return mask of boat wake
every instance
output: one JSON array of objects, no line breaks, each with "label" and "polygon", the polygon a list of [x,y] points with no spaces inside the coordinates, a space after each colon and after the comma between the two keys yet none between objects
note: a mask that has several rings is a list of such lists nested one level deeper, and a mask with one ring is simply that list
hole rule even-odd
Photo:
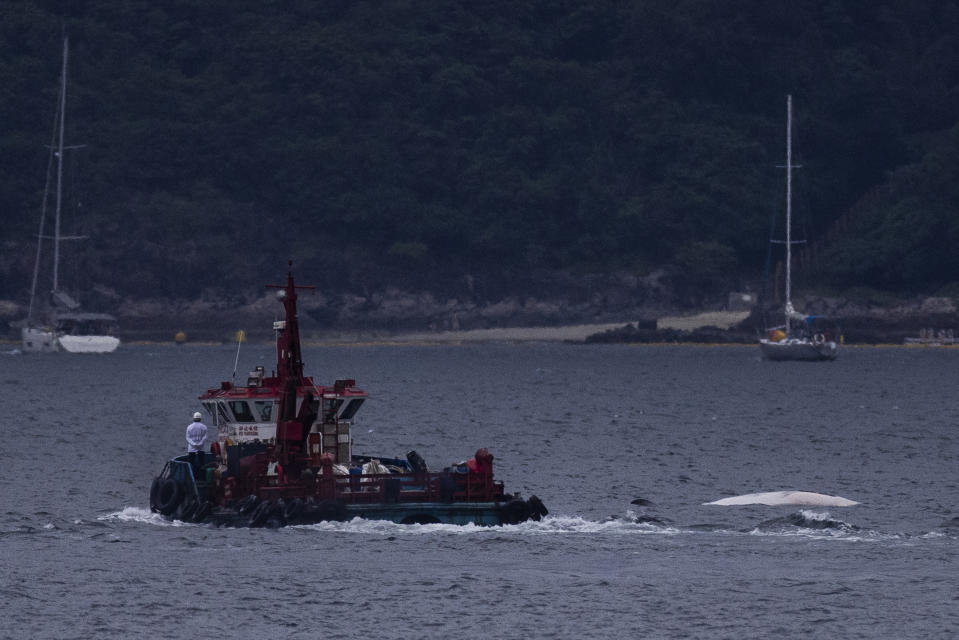
[{"label": "boat wake", "polygon": [[[308,531],[350,533],[362,535],[466,535],[477,536],[583,534],[682,533],[681,529],[668,526],[660,521],[651,522],[630,511],[621,519],[612,518],[604,521],[596,521],[577,516],[549,515],[538,521],[528,521],[513,525],[484,526],[472,524],[461,525],[449,524],[399,524],[382,520],[366,520],[358,517],[346,522],[334,521],[325,521],[313,524],[293,525],[285,528],[292,531]],[[167,518],[146,508],[126,507],[119,511],[102,516],[98,520],[109,522],[130,522],[169,527],[210,527],[209,523],[189,523]]]},{"label": "boat wake", "polygon": [[[347,522],[329,521],[304,525],[294,525],[276,530],[260,530],[288,534],[319,532],[368,536],[471,536],[481,538],[494,537],[498,538],[577,535],[604,536],[654,535],[665,536],[690,535],[713,535],[791,537],[826,540],[865,541],[899,540],[904,534],[870,530],[834,517],[830,513],[803,509],[787,515],[766,520],[750,528],[741,528],[728,523],[682,525],[627,509],[623,514],[602,520],[593,520],[581,516],[552,514],[539,521],[529,521],[518,524],[494,526],[439,524],[399,524],[388,521],[355,518]],[[126,507],[121,510],[98,518],[101,522],[137,523],[165,527],[212,527],[209,523],[187,523],[166,518],[145,508]],[[925,537],[951,537],[955,530],[944,526],[947,531],[931,532]],[[222,527],[226,532],[232,528]]]},{"label": "boat wake", "polygon": [[807,510],[799,510],[801,511],[780,517],[767,520],[759,524],[751,533],[793,535],[827,535],[833,537],[855,535],[862,533],[861,527],[834,518],[827,512],[815,512]]},{"label": "boat wake", "polygon": [[198,526],[176,520],[168,519],[158,513],[152,512],[149,508],[131,507],[125,507],[120,511],[102,516],[98,518],[100,521],[133,522],[143,523],[164,526]]},{"label": "boat wake", "polygon": [[389,534],[420,535],[446,534],[451,535],[494,536],[514,535],[525,536],[576,534],[682,533],[680,529],[665,527],[644,522],[638,522],[630,517],[600,521],[596,521],[577,516],[549,515],[538,521],[528,521],[513,525],[492,526],[436,524],[420,524],[402,525],[386,521],[366,520],[356,518],[348,522],[324,522],[293,527],[293,529],[346,532],[379,535]]}]

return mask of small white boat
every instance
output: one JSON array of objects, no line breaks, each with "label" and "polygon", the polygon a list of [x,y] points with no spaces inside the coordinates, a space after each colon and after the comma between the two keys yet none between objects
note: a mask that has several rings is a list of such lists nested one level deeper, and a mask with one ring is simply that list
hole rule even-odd
[{"label": "small white boat", "polygon": [[821,316],[807,316],[796,311],[791,300],[791,247],[794,242],[791,237],[792,215],[791,199],[792,195],[792,114],[792,98],[789,94],[787,101],[786,208],[785,269],[785,324],[767,331],[767,337],[759,340],[761,352],[766,359],[777,361],[811,361],[832,360],[837,358],[840,333],[835,321]]},{"label": "small white boat", "polygon": [[59,343],[63,350],[72,353],[108,353],[114,351],[119,345],[119,339],[115,337],[106,335],[83,335],[75,336],[72,335],[68,336],[60,336]]},{"label": "small white boat", "polygon": [[90,313],[59,313],[56,317],[56,324],[57,340],[61,349],[71,353],[106,353],[113,352],[119,346],[120,340],[111,334],[116,320],[110,314]]}]

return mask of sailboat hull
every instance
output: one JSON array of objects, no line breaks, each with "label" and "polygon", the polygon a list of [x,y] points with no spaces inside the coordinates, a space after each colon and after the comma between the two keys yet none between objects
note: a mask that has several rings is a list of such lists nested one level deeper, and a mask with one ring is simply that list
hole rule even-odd
[{"label": "sailboat hull", "polygon": [[761,352],[766,359],[776,361],[815,361],[834,360],[838,354],[838,345],[833,341],[827,341],[819,343],[806,339],[797,339],[793,338],[776,342],[764,339],[760,341]]},{"label": "sailboat hull", "polygon": [[120,342],[118,338],[112,336],[102,335],[64,335],[59,337],[59,343],[63,350],[72,353],[109,353],[116,350]]},{"label": "sailboat hull", "polygon": [[28,327],[24,327],[21,332],[22,336],[22,352],[36,353],[55,352],[59,350],[56,333],[50,331]]}]

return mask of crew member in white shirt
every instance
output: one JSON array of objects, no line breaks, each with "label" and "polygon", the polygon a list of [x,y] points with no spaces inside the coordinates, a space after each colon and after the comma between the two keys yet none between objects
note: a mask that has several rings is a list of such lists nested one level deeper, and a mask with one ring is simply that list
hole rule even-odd
[{"label": "crew member in white shirt", "polygon": [[188,444],[188,455],[191,466],[196,470],[202,469],[205,462],[205,453],[202,448],[207,436],[207,426],[201,422],[202,415],[197,411],[193,416],[193,422],[187,426],[186,433],[186,440]]}]

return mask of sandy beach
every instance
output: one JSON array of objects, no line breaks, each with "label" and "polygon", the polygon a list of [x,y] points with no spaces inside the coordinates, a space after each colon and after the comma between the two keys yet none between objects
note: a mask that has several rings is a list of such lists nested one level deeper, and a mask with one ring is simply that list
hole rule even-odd
[{"label": "sandy beach", "polygon": [[553,327],[513,327],[471,330],[399,333],[374,332],[354,334],[317,334],[305,339],[305,343],[314,345],[327,344],[355,344],[359,343],[394,344],[444,344],[498,342],[548,342],[581,341],[592,334],[624,326],[628,321],[614,323],[570,325]]},{"label": "sandy beach", "polygon": [[[390,344],[430,344],[501,342],[581,342],[591,335],[618,328],[635,321],[624,320],[620,322],[531,327],[511,327],[471,330],[398,333],[373,332],[357,334],[319,334],[311,336],[304,341],[311,344],[344,344],[367,343]],[[686,316],[663,317],[657,320],[657,329],[671,329],[692,330],[707,326],[726,329],[747,318],[750,312],[733,312],[715,311]]]}]

